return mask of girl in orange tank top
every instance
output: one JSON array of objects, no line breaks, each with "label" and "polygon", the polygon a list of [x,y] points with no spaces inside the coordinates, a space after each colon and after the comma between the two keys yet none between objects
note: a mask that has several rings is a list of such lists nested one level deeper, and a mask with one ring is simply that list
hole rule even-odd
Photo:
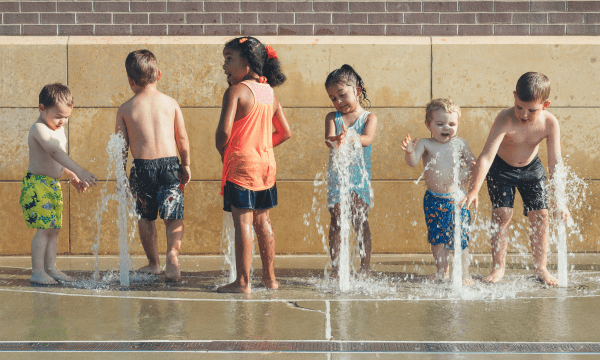
[{"label": "girl in orange tank top", "polygon": [[256,232],[263,266],[262,284],[270,289],[277,289],[278,285],[274,273],[275,242],[268,209],[277,206],[276,167],[273,149],[291,136],[289,125],[272,87],[280,85],[287,79],[281,72],[277,53],[269,46],[265,46],[253,37],[235,38],[227,43],[223,51],[224,61],[223,69],[230,87],[225,91],[219,124],[215,136],[216,146],[222,157],[223,163],[221,190],[223,197],[225,211],[231,212],[235,227],[236,282],[217,288],[218,292],[251,293],[250,276],[253,242],[252,226]]}]

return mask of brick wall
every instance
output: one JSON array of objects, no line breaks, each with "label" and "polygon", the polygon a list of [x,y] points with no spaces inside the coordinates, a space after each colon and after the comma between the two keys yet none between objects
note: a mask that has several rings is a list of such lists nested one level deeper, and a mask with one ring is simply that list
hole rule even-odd
[{"label": "brick wall", "polygon": [[600,35],[600,1],[422,1],[388,2],[380,1],[360,2],[356,1],[324,2],[320,1],[288,2],[262,1],[258,2],[196,1],[0,1],[0,35],[87,35],[91,36],[138,35],[229,35],[383,35],[406,36],[502,35]]}]

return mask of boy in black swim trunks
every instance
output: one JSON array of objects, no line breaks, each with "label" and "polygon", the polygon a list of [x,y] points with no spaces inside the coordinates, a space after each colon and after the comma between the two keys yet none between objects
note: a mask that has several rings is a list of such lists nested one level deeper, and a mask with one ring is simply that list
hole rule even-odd
[{"label": "boy in black swim trunks", "polygon": [[[545,191],[546,173],[537,154],[540,143],[546,138],[548,157],[548,168],[551,179],[557,166],[562,166],[561,159],[560,134],[559,124],[556,118],[546,110],[549,105],[550,83],[545,75],[535,72],[528,72],[519,78],[514,93],[514,106],[500,112],[493,124],[484,148],[476,163],[469,191],[461,204],[469,207],[471,203],[478,205],[478,193],[485,177],[487,178],[488,190],[493,205],[491,246],[494,269],[483,281],[494,283],[502,279],[505,271],[508,229],[512,217],[515,186],[519,191],[524,201],[524,212],[531,221],[531,232],[530,239],[536,275],[543,282],[550,285],[558,285],[558,280],[547,271],[548,236],[549,232],[548,210]],[[556,213],[565,221],[571,216],[567,208],[559,208]]]},{"label": "boy in black swim trunks", "polygon": [[[140,237],[149,264],[138,270],[156,275],[161,272],[155,223],[158,214],[165,221],[167,240],[167,250],[165,276],[166,281],[176,281],[181,277],[178,257],[184,231],[183,218],[184,203],[183,188],[191,178],[189,144],[181,109],[174,99],[158,91],[155,83],[162,77],[155,57],[149,50],[137,50],[128,55],[125,63],[129,84],[135,95],[120,107],[117,114],[115,132],[122,133],[127,143],[124,156],[125,160],[129,148],[134,159],[130,175],[130,183],[132,191],[137,198],[136,207],[140,218],[138,222]],[[181,165],[176,153],[180,153]]]}]

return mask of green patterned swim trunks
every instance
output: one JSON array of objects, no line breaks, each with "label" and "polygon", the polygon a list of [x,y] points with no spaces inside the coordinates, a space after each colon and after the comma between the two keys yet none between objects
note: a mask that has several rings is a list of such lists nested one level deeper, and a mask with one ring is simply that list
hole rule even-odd
[{"label": "green patterned swim trunks", "polygon": [[21,194],[19,202],[23,210],[24,217],[28,228],[45,229],[62,228],[63,197],[59,180],[43,175],[33,175],[28,171],[21,184]]}]

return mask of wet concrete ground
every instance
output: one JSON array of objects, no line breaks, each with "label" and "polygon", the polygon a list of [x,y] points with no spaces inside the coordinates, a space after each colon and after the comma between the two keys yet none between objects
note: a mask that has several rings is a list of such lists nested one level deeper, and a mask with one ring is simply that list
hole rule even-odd
[{"label": "wet concrete ground", "polygon": [[[526,345],[513,353],[439,353],[423,351],[390,353],[382,352],[250,352],[218,350],[216,341],[239,341],[251,343],[282,341],[302,343],[302,350],[317,342],[338,342],[475,343],[598,343],[600,339],[600,256],[593,254],[570,256],[569,287],[563,288],[546,286],[533,279],[530,258],[511,256],[508,274],[501,283],[492,285],[476,281],[476,285],[457,294],[448,283],[427,283],[423,276],[433,271],[431,255],[375,255],[372,260],[373,280],[354,279],[351,291],[340,294],[334,281],[325,281],[323,273],[328,258],[321,256],[277,256],[276,273],[280,282],[280,290],[270,291],[259,286],[260,268],[254,274],[255,284],[252,295],[217,294],[214,289],[228,280],[222,269],[222,258],[215,256],[181,256],[182,280],[179,284],[165,284],[163,276],[142,276],[131,272],[131,286],[125,290],[118,283],[118,257],[100,257],[100,282],[93,281],[94,257],[60,257],[57,266],[78,280],[74,283],[51,287],[30,287],[30,261],[29,257],[0,257],[0,359],[18,359],[49,354],[54,358],[105,358],[107,353],[91,352],[29,352],[2,351],[1,344],[20,342],[27,344],[38,342],[62,343],[71,341],[84,342],[213,341],[213,350],[196,353],[150,352],[110,352],[110,358],[196,358],[200,355],[209,359],[241,358],[250,359],[350,359],[393,358],[420,359],[501,358],[522,359],[590,357],[600,354],[531,354]],[[472,272],[476,280],[489,272],[490,257],[476,255]],[[145,259],[136,256],[134,263],[136,268],[144,264]],[[260,267],[260,261],[256,258],[255,267]]]}]

